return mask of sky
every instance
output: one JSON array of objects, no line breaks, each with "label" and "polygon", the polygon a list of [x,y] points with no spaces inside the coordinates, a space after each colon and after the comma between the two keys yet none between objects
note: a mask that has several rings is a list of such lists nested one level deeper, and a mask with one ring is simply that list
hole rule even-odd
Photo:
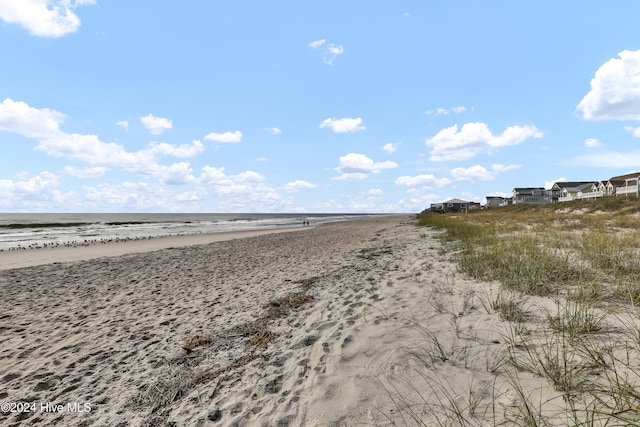
[{"label": "sky", "polygon": [[510,196],[514,187],[549,187],[556,181],[597,181],[640,169],[640,4],[637,0],[601,1],[414,0],[292,1],[192,0],[185,2],[158,0],[0,0],[0,212],[118,212],[413,213],[454,197],[484,203],[487,195]]}]

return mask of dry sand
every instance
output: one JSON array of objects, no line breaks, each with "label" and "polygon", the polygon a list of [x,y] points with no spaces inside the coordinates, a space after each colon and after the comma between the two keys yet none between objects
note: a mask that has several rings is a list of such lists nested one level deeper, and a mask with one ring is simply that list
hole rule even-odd
[{"label": "dry sand", "polygon": [[[497,285],[469,281],[456,275],[454,265],[445,258],[435,231],[417,227],[411,215],[378,217],[328,224],[301,230],[82,261],[64,262],[0,271],[0,402],[36,402],[35,413],[0,413],[0,425],[96,425],[105,426],[146,425],[213,425],[288,426],[417,425],[416,417],[429,426],[452,415],[444,409],[450,396],[461,407],[493,408],[492,424],[510,425],[518,397],[509,385],[496,381],[490,370],[500,359],[505,328],[496,315],[482,308],[481,297]],[[537,378],[524,376],[521,380],[542,393],[554,393]],[[442,361],[432,360],[438,343],[442,348]],[[72,411],[75,402],[82,411]]]}]

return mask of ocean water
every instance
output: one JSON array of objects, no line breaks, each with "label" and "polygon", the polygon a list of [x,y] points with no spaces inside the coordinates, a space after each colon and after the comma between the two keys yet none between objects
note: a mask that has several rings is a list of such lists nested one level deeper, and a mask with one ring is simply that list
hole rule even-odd
[{"label": "ocean water", "polygon": [[75,214],[43,213],[34,214],[20,213],[0,213],[0,250],[71,245],[83,245],[116,240],[133,240],[165,236],[245,230],[252,230],[295,227],[303,227],[303,221],[308,221],[310,225],[372,216],[368,214],[191,214],[134,213],[119,214],[95,214],[79,213]]}]

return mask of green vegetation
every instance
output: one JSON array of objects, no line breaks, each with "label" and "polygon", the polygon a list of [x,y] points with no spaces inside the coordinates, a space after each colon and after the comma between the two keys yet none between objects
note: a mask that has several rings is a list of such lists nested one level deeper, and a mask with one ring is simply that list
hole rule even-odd
[{"label": "green vegetation", "polygon": [[571,294],[576,296],[593,295],[595,284],[599,284],[598,296],[625,301],[632,297],[634,303],[640,302],[640,199],[610,197],[599,201],[563,203],[539,206],[518,205],[472,212],[468,214],[418,215],[420,225],[443,229],[445,242],[455,243],[456,257],[461,272],[479,280],[497,280],[507,288],[527,294],[543,296]]},{"label": "green vegetation", "polygon": [[[487,347],[485,372],[495,376],[492,384],[485,378],[485,388],[468,390],[469,399],[462,399],[463,391],[446,389],[436,378],[426,378],[427,390],[437,397],[436,403],[425,398],[420,407],[425,414],[450,416],[440,425],[498,425],[499,395],[490,396],[491,403],[481,403],[481,396],[487,397],[490,387],[496,392],[495,385],[507,383],[517,402],[508,419],[515,425],[583,425],[587,426],[640,425],[640,313],[637,308],[640,301],[640,199],[610,197],[598,201],[565,203],[533,207],[521,205],[456,214],[418,214],[419,225],[439,229],[443,250],[455,262],[460,273],[477,280],[499,283],[499,289],[480,301],[487,313],[496,313],[508,326],[499,346]],[[439,365],[473,358],[467,350],[471,345],[458,342],[457,322],[452,329],[457,332],[448,346],[443,344],[443,338],[427,331],[424,342],[410,351],[433,371]],[[543,380],[557,395],[542,391],[536,396],[530,391],[531,375]],[[434,288],[434,307],[445,307],[437,297],[445,292]],[[419,426],[421,417],[417,410],[412,410],[410,418]]]}]

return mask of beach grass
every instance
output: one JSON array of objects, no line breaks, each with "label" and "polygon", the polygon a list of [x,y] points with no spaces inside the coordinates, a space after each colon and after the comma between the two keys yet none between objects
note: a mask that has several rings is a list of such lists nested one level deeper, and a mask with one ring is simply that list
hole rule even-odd
[{"label": "beach grass", "polygon": [[[517,402],[509,420],[515,425],[554,425],[565,422],[569,425],[640,425],[640,315],[637,308],[640,298],[640,200],[635,198],[611,198],[589,202],[583,201],[540,206],[520,205],[455,214],[418,214],[419,225],[441,230],[442,249],[456,263],[458,271],[469,278],[497,283],[499,288],[479,300],[487,313],[497,313],[501,320],[511,325],[503,337],[505,363],[487,372],[494,375],[494,384],[509,384]],[[491,424],[491,408],[497,405],[495,397],[489,407],[484,401],[484,415],[479,421],[473,415],[480,403],[471,398],[461,409],[459,399],[436,384],[441,398],[436,404],[424,402],[428,412],[455,414],[455,425]],[[451,351],[441,351],[433,334],[428,334],[422,352],[412,347],[412,354],[433,366],[435,362],[446,363],[451,357]],[[551,391],[538,387],[538,397],[524,379],[526,374],[543,379]],[[494,349],[490,354],[494,357],[499,351]]]}]

